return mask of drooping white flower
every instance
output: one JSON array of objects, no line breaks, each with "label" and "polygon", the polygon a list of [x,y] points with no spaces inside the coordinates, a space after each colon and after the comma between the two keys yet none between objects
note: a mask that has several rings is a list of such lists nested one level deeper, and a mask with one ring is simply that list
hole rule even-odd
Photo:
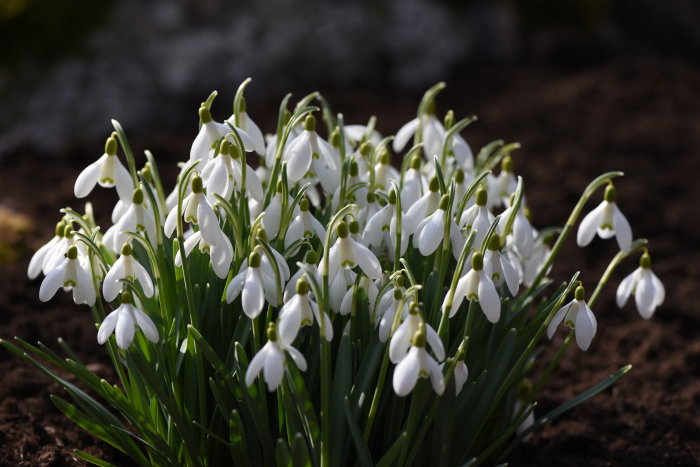
[{"label": "drooping white flower", "polygon": [[284,158],[287,162],[287,175],[290,185],[297,184],[307,173],[311,169],[314,175],[318,177],[326,193],[333,193],[340,184],[340,160],[333,147],[316,133],[316,118],[309,114],[304,121],[304,131],[290,142],[284,153]]},{"label": "drooping white flower", "polygon": [[42,267],[47,256],[57,244],[59,244],[64,237],[64,232],[66,225],[66,221],[62,220],[56,224],[54,237],[48,242],[39,248],[33,255],[28,266],[27,274],[30,279],[35,279],[42,271]]},{"label": "drooping white flower", "polygon": [[468,379],[468,369],[463,359],[456,362],[453,375],[455,383],[455,394],[459,396],[464,385]]},{"label": "drooping white flower", "polygon": [[[531,286],[539,270],[543,267],[551,252],[551,250],[547,242],[548,236],[546,235],[536,235],[535,237],[533,249],[530,255],[522,259],[522,268],[523,284],[528,287]],[[549,274],[551,267],[545,273]]]},{"label": "drooping white flower", "polygon": [[[362,236],[362,240],[365,245],[371,246],[380,249],[383,245],[387,250],[389,257],[393,258],[395,253],[396,245],[398,234],[397,226],[398,220],[397,216],[396,195],[393,189],[389,195],[389,202],[377,212],[372,217],[368,219]],[[401,238],[400,255],[404,254],[408,246],[408,234],[402,233]],[[403,219],[401,224],[403,227]]]},{"label": "drooping white flower", "polygon": [[[379,313],[376,318],[378,326],[378,331],[380,342],[385,343],[389,337],[397,313],[401,313],[401,319],[405,319],[408,315],[409,309],[413,299],[412,296],[408,297],[403,301],[403,291],[397,285],[391,293],[385,295],[377,306]],[[398,306],[401,306],[400,311]]]},{"label": "drooping white flower", "polygon": [[335,275],[329,277],[330,282],[329,286],[330,294],[330,309],[335,313],[349,313],[350,309],[343,306],[348,293],[352,294],[352,290],[350,289],[354,283],[356,278],[356,273],[349,269],[343,268],[339,268]]},{"label": "drooping white flower", "polygon": [[125,200],[129,200],[134,189],[133,181],[129,173],[116,156],[117,150],[116,132],[107,139],[105,146],[105,153],[95,162],[87,166],[79,175],[76,180],[74,188],[74,193],[77,198],[84,198],[92,191],[96,184],[108,188],[115,187],[120,199]]},{"label": "drooping white flower", "polygon": [[484,256],[484,270],[489,277],[493,280],[495,286],[499,287],[505,282],[510,293],[513,297],[517,295],[520,279],[518,272],[505,255],[501,254],[500,236],[494,233],[491,238],[486,252]]},{"label": "drooping white flower", "polygon": [[405,172],[401,189],[401,205],[407,208],[415,204],[428,188],[428,184],[423,173],[421,171],[421,158],[417,153],[411,159],[409,168]]},{"label": "drooping white flower", "polygon": [[503,205],[510,205],[510,198],[517,188],[517,181],[513,171],[513,163],[510,155],[506,155],[501,162],[501,172],[496,176],[489,174],[487,177],[489,209]]},{"label": "drooping white flower", "polygon": [[286,363],[285,351],[289,354],[294,362],[301,371],[306,371],[307,365],[304,355],[291,345],[297,334],[286,333],[280,328],[278,333],[274,323],[269,323],[267,331],[268,341],[252,359],[246,371],[245,380],[247,386],[251,386],[258,375],[262,370],[264,379],[270,392],[274,391],[281,383],[284,376],[284,367]]},{"label": "drooping white flower", "polygon": [[[299,268],[295,274],[291,276],[285,287],[283,297],[285,303],[293,297],[296,292],[296,283],[305,273],[304,269]],[[304,262],[319,283],[321,282],[321,278],[317,268],[318,258],[316,254],[313,250],[310,250],[305,253]],[[313,296],[313,291],[308,292]]]},{"label": "drooping white flower", "polygon": [[[449,204],[449,196],[443,195],[440,201],[439,208],[419,223],[415,230],[413,238],[413,245],[418,248],[422,255],[427,256],[432,254],[442,242],[444,233],[445,226],[446,210]],[[450,215],[449,221],[449,238],[453,254],[456,260],[458,258],[464,245],[464,239],[459,228]]]},{"label": "drooping white flower", "polygon": [[104,344],[108,339],[110,335],[114,332],[118,347],[125,350],[132,344],[135,334],[136,325],[140,328],[146,338],[153,343],[159,342],[159,334],[156,326],[150,317],[138,308],[132,304],[132,299],[130,293],[122,293],[122,304],[109,314],[100,325],[97,336],[97,340],[99,344]]},{"label": "drooping white flower", "polygon": [[665,298],[665,288],[661,282],[651,269],[651,258],[646,250],[641,258],[639,267],[622,281],[618,287],[616,297],[618,306],[621,308],[625,305],[630,295],[634,295],[638,312],[643,318],[648,319],[652,316],[656,308],[662,304]]},{"label": "drooping white flower", "polygon": [[405,124],[399,129],[393,142],[393,146],[394,152],[398,153],[402,151],[410,139],[418,129],[420,121],[422,127],[422,140],[425,154],[430,160],[434,156],[439,154],[445,133],[445,130],[442,123],[436,118],[434,110],[434,102],[428,110],[428,111],[420,116],[420,120],[418,117]]},{"label": "drooping white flower", "polygon": [[[279,319],[280,325],[290,319],[300,323],[300,326],[311,326],[315,318],[319,326],[323,326],[323,334],[328,341],[332,341],[333,337],[333,327],[330,319],[325,313],[321,313],[317,305],[309,296],[310,287],[303,277],[296,282],[296,293],[291,300],[285,303],[280,311]],[[292,315],[300,315],[296,318]]]},{"label": "drooping white flower", "polygon": [[560,323],[563,321],[567,327],[574,329],[577,344],[581,350],[587,351],[597,331],[597,321],[591,310],[586,303],[584,299],[585,293],[583,287],[579,286],[575,292],[575,298],[557,311],[548,326],[547,331],[547,335],[551,339]]},{"label": "drooping white flower", "polygon": [[[240,192],[243,183],[242,176],[242,169],[241,152],[238,146],[232,145],[229,141],[224,140],[221,145],[219,154],[215,158],[208,160],[202,169],[201,176],[205,182],[207,189],[207,193],[212,202],[216,201],[212,195],[217,194],[225,199],[229,199],[235,190]],[[262,201],[264,197],[262,184],[255,170],[246,163],[246,191],[252,198],[258,201]]]},{"label": "drooping white flower", "polygon": [[152,209],[145,199],[142,188],[137,188],[134,192],[132,198],[132,202],[126,211],[117,221],[113,226],[106,231],[103,240],[104,245],[112,252],[117,252],[122,245],[130,238],[128,232],[144,232],[153,247],[156,243],[156,227],[155,220]]},{"label": "drooping white flower", "polygon": [[258,251],[254,251],[244,263],[238,273],[231,281],[226,291],[226,299],[229,304],[240,295],[243,310],[248,317],[252,319],[257,317],[261,312],[266,301],[274,306],[278,306],[278,299],[277,286],[282,290],[281,284],[276,283],[272,271],[268,271],[263,266],[263,262]]},{"label": "drooping white flower", "polygon": [[298,240],[316,235],[320,239],[325,239],[325,229],[321,224],[309,211],[309,201],[305,197],[298,203],[299,211],[290,224],[285,235],[284,244],[286,249],[293,243]]},{"label": "drooping white flower", "polygon": [[342,315],[349,315],[353,310],[353,296],[356,291],[363,290],[368,301],[368,305],[369,309],[373,309],[379,292],[374,280],[366,276],[362,276],[359,281],[357,289],[351,287],[346,291],[341,303],[339,313]]},{"label": "drooping white flower", "polygon": [[329,277],[334,277],[339,268],[352,268],[358,265],[370,279],[377,279],[381,277],[382,273],[381,266],[375,255],[366,247],[349,237],[349,230],[347,224],[341,221],[337,228],[338,237],[334,245],[330,248],[329,255]]},{"label": "drooping white flower", "polygon": [[86,304],[93,306],[96,300],[96,291],[91,277],[81,266],[78,257],[78,248],[74,245],[67,249],[64,260],[47,274],[40,287],[39,296],[40,300],[45,302],[51,299],[55,294],[59,287],[63,287],[67,291],[72,290],[75,304]]},{"label": "drooping white flower", "polygon": [[445,354],[443,344],[436,332],[429,324],[425,322],[420,313],[419,306],[414,303],[409,308],[409,312],[406,318],[397,328],[391,337],[389,352],[390,360],[394,363],[400,362],[406,355],[411,345],[412,340],[417,332],[424,330],[424,335],[433,352],[440,361],[444,360]]},{"label": "drooping white flower", "polygon": [[[199,109],[199,117],[202,125],[192,144],[189,162],[200,160],[206,162],[209,158],[210,153],[215,142],[224,137],[230,130],[226,124],[219,123],[213,120],[210,110],[203,104]],[[236,128],[237,132],[240,137],[246,151],[252,151],[254,146],[249,135],[240,128]]]},{"label": "drooping white flower", "polygon": [[247,112],[245,98],[241,98],[238,119],[235,113],[230,116],[226,121],[233,126],[238,128],[248,135],[254,151],[261,156],[265,156],[265,141],[262,132],[259,127],[250,117]]},{"label": "drooping white flower", "polygon": [[[201,231],[193,232],[184,242],[185,255],[187,258],[197,245],[201,253],[209,253],[212,268],[217,276],[223,280],[227,277],[233,258],[233,247],[228,237],[222,233],[221,240],[213,244],[209,244],[202,236]],[[175,259],[175,266],[182,267],[182,259],[180,250],[178,249]]]},{"label": "drooping white flower", "polygon": [[[445,390],[444,377],[440,366],[436,360],[428,354],[426,347],[427,335],[423,330],[419,329],[411,338],[411,347],[407,354],[399,361],[394,370],[393,381],[393,387],[396,394],[401,397],[408,395],[414,388],[417,382],[418,378],[429,378],[432,384],[434,391],[440,396]],[[439,360],[444,359],[444,351],[441,359],[437,354],[434,347],[432,348]]]},{"label": "drooping white flower", "polygon": [[[182,214],[185,221],[190,223],[197,224],[204,240],[209,244],[213,245],[220,241],[222,235],[218,219],[209,201],[203,191],[203,183],[200,176],[194,175],[191,182],[192,192],[182,200]],[[164,232],[169,238],[175,230],[177,219],[177,205],[170,212],[167,217],[164,226]]]},{"label": "drooping white flower", "polygon": [[[389,180],[393,180],[400,181],[400,174],[391,164],[391,157],[388,150],[385,147],[381,154],[379,155],[378,160],[373,169],[374,173],[374,182],[370,189],[375,190],[386,191],[390,188],[390,184]],[[369,172],[367,176],[369,182]]]},{"label": "drooping white flower", "polygon": [[438,208],[440,199],[439,191],[439,182],[435,176],[430,180],[428,188],[416,202],[409,206],[403,206],[407,209],[403,217],[405,235],[413,235],[418,225]]},{"label": "drooping white flower", "polygon": [[582,247],[588,245],[592,240],[596,233],[603,239],[607,239],[615,236],[621,251],[626,252],[630,250],[632,242],[632,233],[629,223],[618,207],[615,201],[616,196],[615,187],[610,183],[606,188],[604,196],[604,201],[588,214],[584,218],[581,222],[577,236],[577,244]]},{"label": "drooping white flower", "polygon": [[[507,233],[512,236],[514,245],[518,253],[522,257],[527,257],[531,255],[534,247],[534,235],[532,227],[524,212],[525,208],[522,202],[519,208],[515,215],[511,231]],[[500,236],[503,237],[506,224],[505,219],[509,218],[513,210],[513,206],[509,206],[502,214],[500,218],[505,220],[497,225],[497,230]]]},{"label": "drooping white flower", "polygon": [[[500,317],[501,305],[500,297],[491,278],[484,269],[484,259],[480,252],[475,252],[472,257],[472,267],[470,271],[458,281],[455,290],[449,317],[453,317],[464,299],[465,298],[470,301],[477,301],[488,320],[492,323],[497,323]],[[446,302],[443,302],[443,309],[445,312]]]},{"label": "drooping white flower", "polygon": [[475,194],[475,204],[463,213],[460,220],[460,225],[465,228],[467,236],[471,231],[475,231],[475,235],[473,243],[477,247],[481,245],[490,227],[494,220],[494,217],[487,207],[488,197],[487,192],[480,187]]},{"label": "drooping white flower", "polygon": [[121,249],[121,255],[114,263],[106,275],[103,284],[103,297],[107,302],[111,302],[116,299],[123,287],[122,279],[127,279],[134,281],[138,281],[141,285],[145,296],[151,298],[154,293],[154,289],[153,284],[149,275],[145,268],[133,257],[133,251],[130,243],[125,243]]},{"label": "drooping white flower", "polygon": [[348,141],[354,143],[358,143],[364,140],[368,141],[376,146],[381,141],[382,137],[380,133],[374,129],[368,136],[369,128],[365,125],[359,125],[346,125],[343,127],[345,132],[345,136]]}]

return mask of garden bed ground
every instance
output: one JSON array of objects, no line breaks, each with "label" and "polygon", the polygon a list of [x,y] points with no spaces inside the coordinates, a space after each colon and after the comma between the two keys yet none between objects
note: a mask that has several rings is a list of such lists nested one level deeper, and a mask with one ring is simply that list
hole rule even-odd
[{"label": "garden bed ground", "polygon": [[[452,80],[438,102],[439,109],[454,108],[458,116],[475,112],[481,121],[463,133],[475,150],[494,138],[522,142],[523,149],[515,153],[516,172],[524,175],[528,202],[534,212],[536,226],[562,225],[586,184],[601,172],[620,169],[628,175],[617,183],[619,204],[630,220],[635,237],[649,237],[655,270],[666,286],[667,300],[650,322],[641,319],[631,304],[621,311],[613,305],[614,290],[621,279],[637,266],[631,262],[621,265],[594,310],[598,320],[598,334],[586,354],[573,346],[540,398],[537,413],[542,414],[628,363],[635,367],[616,386],[550,424],[510,456],[513,465],[697,465],[700,454],[700,316],[695,289],[700,282],[700,209],[697,201],[700,160],[700,67],[671,60],[640,59],[615,62],[582,71],[523,68],[473,67]],[[0,205],[30,218],[34,231],[18,236],[20,257],[0,267],[0,338],[19,336],[29,341],[41,340],[54,348],[57,337],[63,337],[85,361],[108,380],[113,376],[104,350],[95,342],[95,330],[88,309],[73,305],[68,295],[61,294],[46,305],[38,302],[39,281],[27,281],[25,271],[32,250],[50,238],[60,207],[77,204],[72,195],[72,185],[81,168],[100,154],[102,142],[66,148],[56,155],[40,154],[27,150],[5,155],[0,173]],[[63,395],[63,389],[4,350],[0,352],[0,466],[78,465],[71,451],[77,447],[124,466],[126,460],[67,421],[48,400],[49,393]],[[420,95],[399,95],[391,91],[327,91],[326,96],[351,124],[373,112],[378,116],[380,130],[393,131],[411,117]],[[572,238],[552,276],[563,281],[580,265],[584,282],[591,291],[615,251],[615,244],[598,240],[584,250],[574,247]],[[189,141],[154,129],[140,129],[131,144],[139,151],[149,146],[165,166],[188,154]],[[275,103],[250,104],[252,116],[275,115]],[[96,207],[108,206],[111,194],[98,196]],[[8,213],[0,211],[0,235],[10,231],[1,218]],[[554,345],[561,343],[564,332],[554,337]]]}]

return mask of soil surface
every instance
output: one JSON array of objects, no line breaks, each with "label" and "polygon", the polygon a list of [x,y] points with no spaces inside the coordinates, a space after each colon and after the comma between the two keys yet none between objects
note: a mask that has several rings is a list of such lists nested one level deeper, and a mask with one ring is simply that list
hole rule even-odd
[{"label": "soil surface", "polygon": [[[632,225],[634,236],[649,238],[654,270],[666,286],[666,301],[650,321],[641,319],[631,302],[622,311],[614,305],[614,292],[621,279],[636,268],[636,259],[620,265],[595,307],[599,331],[587,353],[572,345],[539,399],[538,414],[543,414],[630,362],[634,369],[615,386],[550,423],[509,456],[511,465],[697,465],[700,455],[700,317],[695,290],[700,281],[700,231],[697,176],[700,163],[700,67],[666,59],[638,59],[612,62],[593,69],[571,71],[536,68],[474,67],[457,74],[437,101],[440,112],[453,108],[458,117],[477,113],[480,121],[462,133],[475,150],[492,140],[519,141],[524,148],[514,153],[516,172],[524,176],[528,201],[537,227],[562,225],[583,189],[595,176],[610,170],[623,170],[627,175],[617,182],[618,203]],[[53,155],[26,150],[4,156],[0,173],[0,215],[11,218],[13,213],[29,217],[31,229],[22,217],[22,235],[3,235],[0,241],[11,241],[20,255],[0,266],[0,338],[19,336],[31,343],[39,340],[60,351],[56,338],[61,337],[101,376],[114,381],[106,353],[98,344],[89,309],[73,305],[69,295],[60,293],[45,305],[38,300],[39,281],[28,281],[25,270],[32,252],[50,238],[60,208],[69,205],[82,208],[72,195],[73,181],[82,168],[101,154],[102,141],[89,146],[72,147]],[[81,465],[72,450],[80,449],[119,465],[129,465],[127,460],[65,419],[49,400],[50,393],[67,397],[62,388],[6,351],[0,349],[0,466]],[[392,132],[411,117],[421,95],[398,95],[390,90],[329,90],[322,90],[337,111],[344,111],[347,123],[357,123],[374,111],[380,131]],[[585,249],[576,248],[571,237],[551,276],[558,281],[568,279],[579,265],[586,288],[591,291],[617,249],[613,242],[597,240]],[[151,147],[163,170],[187,156],[191,139],[153,127],[140,129],[132,144],[137,153]],[[262,102],[251,114],[271,129],[277,102]],[[98,213],[105,213],[117,195],[100,191],[92,199]],[[560,331],[546,347],[545,356],[553,354],[565,335]],[[9,232],[5,219],[0,219],[0,231]],[[586,208],[586,212],[601,200],[597,198]]]}]

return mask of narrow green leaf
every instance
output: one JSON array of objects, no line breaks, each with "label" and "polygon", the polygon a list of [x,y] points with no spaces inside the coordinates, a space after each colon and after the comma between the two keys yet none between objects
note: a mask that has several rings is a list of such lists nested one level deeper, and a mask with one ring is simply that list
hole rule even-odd
[{"label": "narrow green leaf", "polygon": [[102,467],[117,467],[109,462],[99,458],[80,450],[74,450],[73,453],[77,456],[89,463]]},{"label": "narrow green leaf", "polygon": [[346,418],[351,434],[353,441],[354,441],[360,464],[364,467],[371,467],[373,464],[369,449],[363,438],[362,432],[353,417],[348,397],[344,397],[344,406]]}]

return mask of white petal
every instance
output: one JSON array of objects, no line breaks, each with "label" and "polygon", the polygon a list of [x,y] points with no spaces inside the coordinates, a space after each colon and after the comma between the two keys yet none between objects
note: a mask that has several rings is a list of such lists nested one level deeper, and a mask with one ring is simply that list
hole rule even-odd
[{"label": "white petal", "polygon": [[114,173],[116,190],[120,199],[125,202],[131,202],[134,190],[135,190],[132,178],[130,174],[117,158],[115,162]]},{"label": "white petal", "polygon": [[456,313],[463,301],[466,295],[468,282],[468,277],[465,275],[458,280],[455,290],[454,294],[453,301],[450,311],[449,318],[452,318]]},{"label": "white petal", "polygon": [[135,271],[136,278],[140,283],[143,289],[143,291],[146,297],[152,297],[154,293],[154,289],[153,284],[149,275],[146,270],[141,264],[134,260],[133,265]]},{"label": "white petal", "polygon": [[616,300],[618,307],[622,308],[626,303],[629,297],[634,289],[635,284],[638,278],[640,271],[637,269],[622,280],[616,291]]},{"label": "white petal", "polygon": [[297,216],[290,224],[288,228],[285,236],[284,243],[285,249],[289,247],[293,243],[298,240],[304,237],[304,226],[302,221],[301,216]]},{"label": "white petal", "polygon": [[640,315],[645,319],[649,319],[653,314],[656,306],[654,298],[655,292],[651,277],[647,270],[642,272],[640,279],[636,285],[635,294],[635,302]]},{"label": "white petal", "polygon": [[419,123],[418,118],[414,118],[414,119],[408,122],[401,127],[398,131],[393,141],[393,146],[394,152],[398,153],[402,151],[411,137],[413,136],[417,128]]},{"label": "white petal", "polygon": [[408,355],[400,361],[394,369],[393,380],[393,387],[396,394],[401,397],[405,396],[411,392],[415,386],[419,375],[420,367],[417,353],[420,349],[413,347]]},{"label": "white petal", "polygon": [[117,323],[120,310],[114,310],[104,319],[99,328],[97,336],[97,342],[101,345],[105,343],[114,330]]},{"label": "white petal", "polygon": [[133,307],[134,312],[137,324],[147,339],[153,343],[157,343],[159,339],[159,334],[157,328],[151,318],[147,316],[144,312],[135,307]]},{"label": "white petal", "polygon": [[290,346],[286,346],[285,349],[289,354],[297,366],[300,371],[306,371],[307,367],[306,361],[302,353],[295,348]]},{"label": "white petal", "polygon": [[242,307],[247,316],[252,319],[256,317],[261,313],[264,303],[264,296],[262,283],[260,273],[253,268],[249,268],[246,277],[245,285],[244,285],[242,293]]},{"label": "white petal", "polygon": [[238,297],[243,288],[247,274],[247,269],[240,272],[230,282],[226,291],[226,299],[227,303],[230,303]]},{"label": "white petal", "polygon": [[561,307],[555,314],[549,324],[547,330],[547,335],[549,339],[553,339],[552,338],[556,330],[556,329],[563,320],[565,316],[573,304],[574,302],[572,301]]},{"label": "white petal", "polygon": [[103,283],[103,297],[105,301],[110,302],[114,301],[122,288],[122,284],[118,281],[125,277],[124,266],[124,256],[120,256],[115,262],[105,276]]},{"label": "white petal", "polygon": [[197,219],[200,230],[205,241],[211,245],[216,244],[221,236],[221,231],[218,220],[212,208],[208,203],[202,194],[200,200],[197,210]]},{"label": "white petal", "polygon": [[42,302],[45,302],[51,299],[55,294],[59,287],[63,286],[66,266],[68,260],[66,259],[60,266],[49,272],[42,282],[39,293],[39,297]]},{"label": "white petal", "polygon": [[413,336],[409,335],[409,331],[408,326],[402,325],[397,328],[392,337],[390,342],[389,353],[390,359],[392,363],[397,363],[403,359],[408,351],[410,346],[410,341]]},{"label": "white petal", "polygon": [[434,252],[443,239],[444,229],[444,211],[439,209],[434,213],[432,214],[420,233],[419,240],[419,251],[424,256],[428,256]]},{"label": "white petal", "polygon": [[299,181],[306,173],[309,169],[312,159],[312,149],[309,140],[309,132],[305,131],[292,141],[289,146],[288,152],[286,156],[287,164],[287,176],[290,183],[293,184]]},{"label": "white petal", "polygon": [[492,323],[497,323],[500,317],[501,303],[495,287],[492,281],[482,270],[479,274],[479,282],[478,291],[479,303],[487,318]]},{"label": "white petal", "polygon": [[580,303],[575,326],[575,335],[578,347],[585,351],[588,349],[597,330],[597,323],[595,317],[588,306],[582,301]]},{"label": "white petal", "polygon": [[630,225],[626,218],[615,204],[614,209],[614,228],[616,236],[616,239],[620,248],[623,252],[627,252],[630,250],[632,241],[632,234]]},{"label": "white petal", "polygon": [[453,376],[455,380],[455,388],[456,396],[460,394],[462,390],[464,385],[468,379],[468,369],[464,361],[460,361],[455,364]]},{"label": "white petal", "polygon": [[45,244],[36,251],[32,257],[29,264],[28,269],[28,277],[31,279],[35,279],[39,274],[42,270],[42,265],[47,254],[59,241],[61,237],[54,236],[49,242]]},{"label": "white petal", "polygon": [[77,198],[84,198],[92,191],[97,183],[102,163],[105,157],[110,157],[105,154],[95,162],[87,166],[79,175],[76,180],[74,188],[74,193]]},{"label": "white petal", "polygon": [[247,166],[246,171],[246,188],[252,197],[258,201],[263,201],[264,193],[261,181],[257,173],[249,166]]},{"label": "white petal", "polygon": [[654,273],[650,271],[651,279],[652,277],[652,282],[655,292],[655,302],[656,306],[660,305],[664,302],[665,298],[665,289],[662,283],[659,279]]},{"label": "white petal", "polygon": [[225,279],[228,275],[229,270],[233,257],[233,248],[230,240],[226,236],[222,234],[222,240],[215,245],[210,246],[211,263],[216,275],[221,279]]},{"label": "white petal", "polygon": [[342,300],[339,310],[340,315],[347,315],[351,313],[352,309],[353,292],[353,288],[349,288],[344,294]]},{"label": "white petal", "polygon": [[270,240],[274,239],[277,235],[279,231],[281,215],[281,204],[280,195],[276,194],[273,198],[263,214],[261,221],[262,226]]},{"label": "white petal", "polygon": [[266,355],[268,351],[272,345],[269,341],[253,358],[250,362],[248,367],[246,371],[245,380],[246,386],[251,386],[258,375],[264,364],[266,359]]},{"label": "white petal", "polygon": [[443,344],[441,340],[436,332],[430,325],[426,324],[426,341],[430,346],[438,361],[443,361],[445,358],[445,352]]},{"label": "white petal", "polygon": [[509,291],[514,298],[517,295],[519,287],[519,274],[515,268],[505,256],[499,254],[501,266],[503,273],[505,277],[505,281]]},{"label": "white petal", "polygon": [[263,369],[263,373],[265,381],[270,392],[274,391],[281,383],[284,375],[284,357],[281,350],[277,346],[273,346],[266,354]]},{"label": "white petal", "polygon": [[254,151],[258,154],[262,156],[265,154],[265,144],[263,135],[260,129],[254,121],[250,118],[248,114],[244,112],[241,116],[243,117],[244,122],[244,126],[248,134],[253,145]]},{"label": "white petal", "polygon": [[589,244],[592,240],[601,222],[600,219],[605,208],[606,202],[604,201],[593,210],[585,216],[580,225],[577,234],[577,242],[578,246],[583,247]]},{"label": "white petal", "polygon": [[135,330],[135,326],[130,308],[130,305],[122,305],[119,309],[119,315],[115,330],[115,334],[118,347],[125,350],[130,346],[133,341]]},{"label": "white petal", "polygon": [[434,391],[439,395],[443,394],[445,388],[444,377],[441,369],[437,362],[429,356],[425,355],[425,363],[427,367],[429,375]]},{"label": "white petal", "polygon": [[351,239],[348,239],[351,243],[355,260],[358,265],[367,276],[372,279],[377,279],[381,278],[382,272],[380,263],[374,254],[366,247]]},{"label": "white petal", "polygon": [[80,291],[81,299],[77,304],[84,303],[90,306],[94,305],[96,301],[96,294],[93,281],[90,275],[78,264],[76,264],[76,280],[77,284],[74,288],[74,298],[76,291]]},{"label": "white petal", "polygon": [[169,212],[166,218],[164,225],[164,232],[167,238],[171,237],[176,227],[177,219],[177,205]]}]

